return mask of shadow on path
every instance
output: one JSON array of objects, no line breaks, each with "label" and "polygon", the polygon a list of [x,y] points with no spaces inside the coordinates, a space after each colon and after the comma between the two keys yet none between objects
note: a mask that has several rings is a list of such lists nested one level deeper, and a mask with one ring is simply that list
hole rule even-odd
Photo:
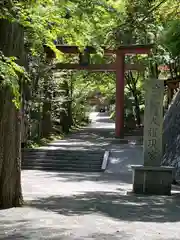
[{"label": "shadow on path", "polygon": [[[180,222],[180,216],[179,212],[180,208],[180,195],[168,196],[161,196],[123,195],[117,192],[104,192],[98,191],[96,192],[89,192],[76,194],[72,196],[61,197],[59,196],[54,196],[40,199],[32,201],[31,206],[33,206],[40,209],[44,209],[56,212],[57,213],[68,216],[77,215],[82,215],[95,213],[99,213],[109,217],[124,221],[159,222]],[[121,191],[123,189],[117,189]]]},{"label": "shadow on path", "polygon": [[56,140],[44,147],[39,148],[44,149],[53,148],[65,150],[74,149],[74,150],[78,149],[87,150],[95,150],[102,149],[104,150],[106,146],[110,144],[112,139],[115,135],[115,130],[114,132],[115,125],[113,121],[114,120],[109,119],[109,117],[107,113],[97,113],[96,117],[95,117],[93,122],[86,127],[84,127],[76,132],[68,134],[63,140]]},{"label": "shadow on path", "polygon": [[[132,172],[124,173],[118,174],[120,173],[113,173],[115,174],[109,173],[92,173],[86,172],[82,173],[68,172],[52,172],[55,174],[52,174],[48,171],[43,170],[41,173],[45,172],[44,178],[49,178],[53,180],[54,177],[57,181],[64,183],[68,182],[71,183],[86,182],[86,181],[90,182],[105,183],[112,183],[119,184],[124,183],[131,184],[132,182]],[[32,171],[34,170],[30,170],[28,171]]]}]

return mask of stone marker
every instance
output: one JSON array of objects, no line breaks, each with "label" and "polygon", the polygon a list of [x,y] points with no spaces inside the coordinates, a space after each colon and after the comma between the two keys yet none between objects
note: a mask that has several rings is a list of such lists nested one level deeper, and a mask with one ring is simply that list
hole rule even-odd
[{"label": "stone marker", "polygon": [[147,86],[145,102],[144,123],[144,145],[143,143],[144,149],[143,153],[144,157],[144,166],[160,166],[162,158],[162,139],[163,117],[163,109],[164,87],[164,81],[158,80],[153,80],[155,79],[147,81]]},{"label": "stone marker", "polygon": [[160,80],[152,79],[147,82],[146,89],[145,103],[144,122],[144,138],[143,149],[144,165],[136,165],[132,166],[133,172],[133,193],[156,194],[169,195],[171,194],[172,172],[174,168],[172,167],[164,167],[160,166],[162,161],[163,152],[162,151],[162,139],[163,117],[163,108],[164,86],[164,81]]}]

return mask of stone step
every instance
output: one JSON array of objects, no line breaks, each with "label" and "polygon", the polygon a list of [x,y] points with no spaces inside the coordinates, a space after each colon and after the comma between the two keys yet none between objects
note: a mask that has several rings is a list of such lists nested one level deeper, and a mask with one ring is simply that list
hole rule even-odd
[{"label": "stone step", "polygon": [[46,149],[48,150],[41,149],[37,151],[35,150],[37,149],[28,149],[27,151],[23,149],[22,156],[22,169],[45,169],[49,170],[66,171],[78,171],[82,172],[87,171],[93,171],[91,172],[101,171],[101,167],[103,159],[104,153],[104,151],[77,151],[59,150]]},{"label": "stone step", "polygon": [[79,149],[75,150],[71,150],[55,149],[36,149],[38,150],[34,149],[24,149],[23,148],[22,153],[28,153],[26,152],[31,153],[47,153],[47,152],[51,154],[52,153],[59,153],[63,154],[64,152],[64,154],[71,153],[76,153],[74,154],[78,153],[85,154],[89,153],[92,154],[97,154],[101,152],[103,152],[103,150],[92,150],[94,149],[90,150],[88,148],[88,150],[86,149],[82,150],[84,149],[80,150],[82,149],[78,150]]},{"label": "stone step", "polygon": [[35,157],[37,158],[22,158],[22,162],[28,162],[26,161],[36,162],[41,161],[46,162],[50,161],[51,162],[62,162],[60,163],[67,162],[82,162],[80,163],[87,162],[97,162],[102,161],[103,157],[104,156],[99,156],[96,158],[91,157],[85,158],[77,158],[71,157],[73,158],[69,157],[57,158],[52,157],[46,158],[41,157],[39,158]]},{"label": "stone step", "polygon": [[53,161],[49,160],[45,161],[44,160],[32,161],[28,160],[24,161],[22,161],[22,164],[47,164],[51,163],[53,165],[62,165],[73,164],[71,165],[76,164],[81,165],[90,164],[95,165],[99,164],[100,165],[102,161],[102,159],[101,159],[97,161],[65,161],[67,160],[61,161]]},{"label": "stone step", "polygon": [[92,158],[84,159],[66,159],[68,158],[60,159],[54,159],[50,158],[44,159],[28,159],[30,158],[24,159],[23,158],[22,163],[30,162],[31,163],[37,163],[41,162],[44,163],[51,162],[53,164],[59,164],[74,163],[78,163],[80,164],[92,162],[93,163],[99,163],[103,161],[103,157],[102,156],[96,159],[90,159]]},{"label": "stone step", "polygon": [[85,155],[79,155],[81,154],[75,155],[71,154],[63,155],[65,154],[61,155],[61,154],[48,155],[38,154],[40,155],[36,154],[38,155],[26,154],[25,154],[21,156],[25,159],[26,158],[32,158],[30,159],[37,158],[55,158],[53,159],[57,158],[55,159],[63,158],[61,159],[66,158],[74,158],[78,159],[85,158],[91,158],[96,159],[100,157],[98,156],[103,156],[104,153],[100,153],[102,154],[92,155],[89,154]]},{"label": "stone step", "polygon": [[22,159],[27,160],[49,160],[49,159],[53,161],[69,160],[71,161],[75,160],[78,161],[82,161],[87,160],[87,162],[90,158],[91,161],[96,161],[102,158],[104,154],[100,154],[102,155],[92,156],[69,156],[71,155],[65,156],[55,156],[57,155],[51,156],[40,156],[42,155],[37,156],[27,155],[22,157]]},{"label": "stone step", "polygon": [[76,163],[72,164],[53,164],[49,162],[50,163],[27,163],[24,165],[22,163],[22,166],[47,166],[48,168],[48,166],[56,168],[65,168],[67,167],[78,168],[76,167],[81,168],[97,168],[101,167],[101,164],[93,164],[89,163],[81,165],[82,164],[74,164]]},{"label": "stone step", "polygon": [[22,161],[22,165],[31,164],[31,165],[36,164],[36,165],[41,164],[45,164],[58,165],[62,166],[63,165],[101,165],[101,164],[103,160],[104,159],[101,159],[97,161],[83,161],[85,162],[81,161],[65,161],[67,160],[61,161],[53,161],[49,160],[45,161],[43,160],[35,161],[25,160],[27,161]]},{"label": "stone step", "polygon": [[69,172],[67,171],[72,172],[70,171],[75,172],[102,172],[101,168],[83,168],[75,167],[77,168],[71,167],[59,168],[50,166],[46,167],[47,166],[22,166],[22,170],[40,170],[55,171],[64,171],[62,172],[66,171]]},{"label": "stone step", "polygon": [[57,153],[55,152],[50,154],[46,153],[38,153],[34,154],[30,153],[26,152],[28,153],[24,153],[23,152],[22,157],[24,157],[24,158],[28,156],[29,157],[35,158],[36,157],[55,157],[53,156],[58,157],[77,157],[75,158],[79,157],[77,158],[91,157],[96,158],[94,157],[99,157],[99,156],[104,154],[104,152],[94,154],[88,153],[84,154],[78,153],[70,153],[70,152],[66,154],[62,153]]},{"label": "stone step", "polygon": [[28,156],[24,158],[22,158],[22,161],[33,161],[31,162],[36,161],[43,161],[47,162],[45,161],[60,162],[67,161],[71,162],[75,161],[79,162],[94,161],[94,162],[102,160],[103,156],[102,155],[100,156],[95,157],[97,158],[91,157],[92,156],[82,158],[81,156],[81,158],[77,157],[64,157],[66,156],[60,157],[38,157],[32,158],[34,157],[28,157]]}]

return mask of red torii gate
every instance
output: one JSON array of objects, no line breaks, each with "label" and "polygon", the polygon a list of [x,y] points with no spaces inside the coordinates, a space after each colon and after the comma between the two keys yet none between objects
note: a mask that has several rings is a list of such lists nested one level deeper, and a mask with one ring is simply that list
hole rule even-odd
[{"label": "red torii gate", "polygon": [[[80,65],[82,64],[57,63],[55,67],[57,69],[68,69],[93,71],[97,72],[98,71],[109,71],[116,72],[116,110],[115,131],[115,136],[119,138],[123,138],[124,134],[124,97],[125,75],[125,70],[142,70],[142,65],[136,64],[125,64],[125,55],[136,54],[149,54],[152,47],[152,45],[126,45],[128,46],[123,45],[115,49],[104,49],[104,55],[116,55],[116,59],[114,63],[106,64],[87,64]],[[61,45],[56,45],[56,48],[65,54],[82,54],[77,46]],[[47,54],[47,58],[51,58],[56,57],[52,50],[48,47],[44,46],[46,54]],[[91,47],[86,47],[85,53],[91,54],[96,52],[95,48]]]}]

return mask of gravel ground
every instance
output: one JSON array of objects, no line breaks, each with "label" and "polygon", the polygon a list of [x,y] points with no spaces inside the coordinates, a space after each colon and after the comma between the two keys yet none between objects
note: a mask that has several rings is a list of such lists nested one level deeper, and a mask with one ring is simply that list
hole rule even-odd
[{"label": "gravel ground", "polygon": [[28,170],[22,171],[22,178],[24,198],[27,204],[22,208],[17,208],[0,211],[0,239],[8,240],[15,239],[26,239],[39,240],[43,239],[56,240],[115,240],[119,239],[128,240],[180,240],[180,191],[179,187],[174,188],[173,196],[151,196],[135,195],[127,193],[132,190],[131,179],[130,164],[134,164],[139,161],[142,149],[140,146],[130,146],[126,145],[118,149],[117,146],[112,147],[114,151],[111,156],[111,163],[109,166],[110,171],[105,173],[65,173],[42,171]]}]

